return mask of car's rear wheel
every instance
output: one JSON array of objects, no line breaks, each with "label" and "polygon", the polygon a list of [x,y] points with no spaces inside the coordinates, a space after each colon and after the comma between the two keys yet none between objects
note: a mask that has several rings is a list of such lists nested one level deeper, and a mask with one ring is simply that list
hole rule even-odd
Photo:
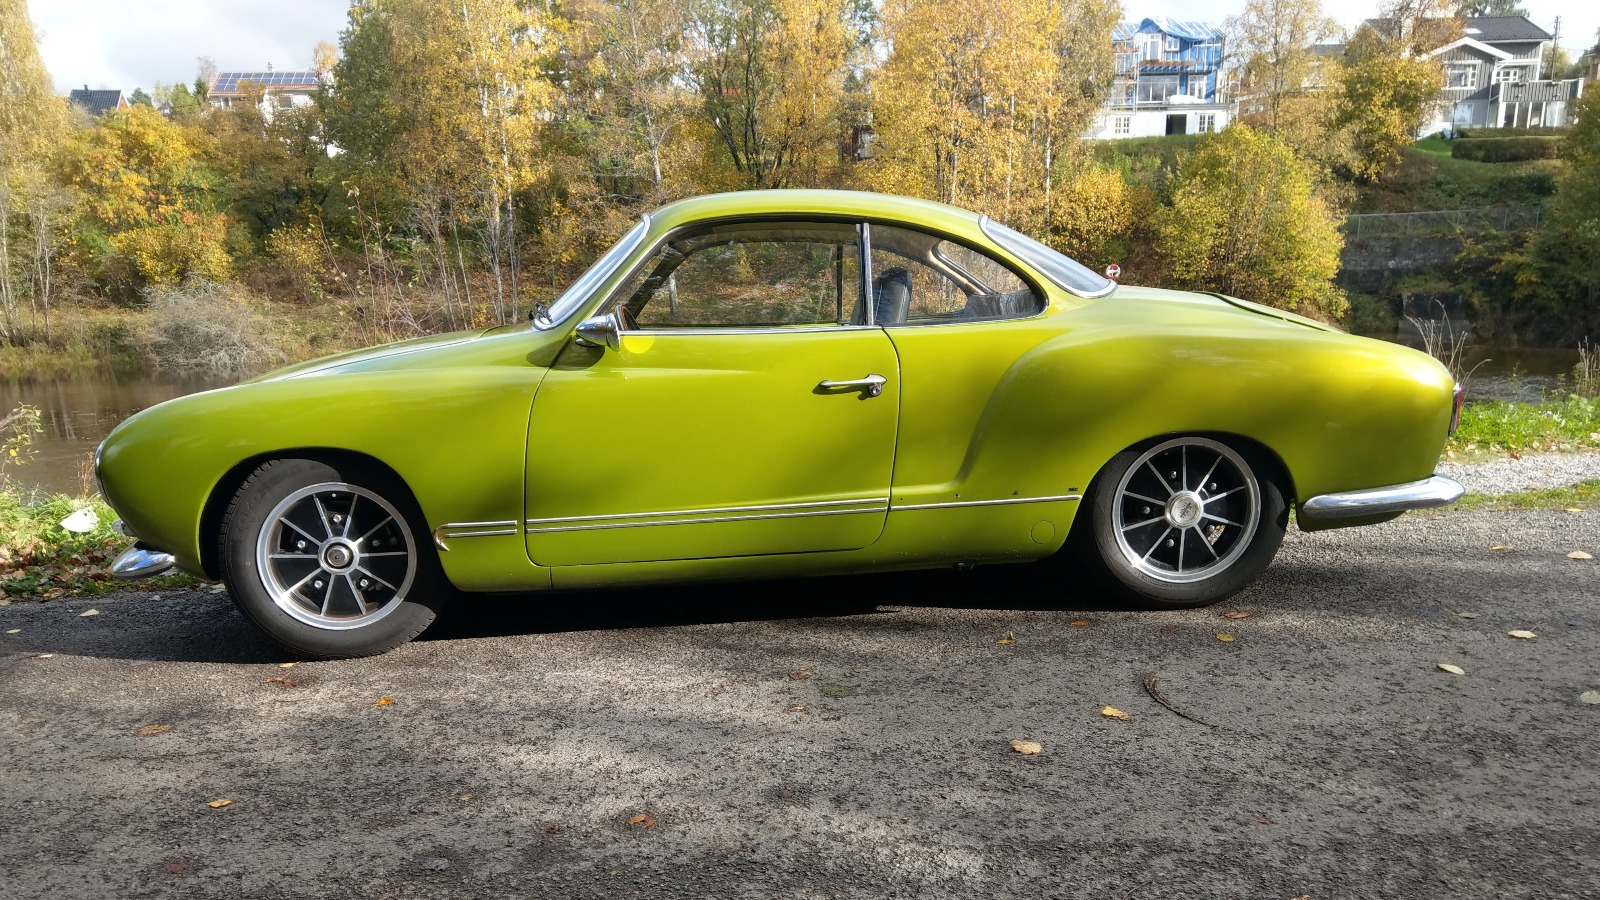
[{"label": "car's rear wheel", "polygon": [[219,550],[222,573],[232,598],[242,613],[282,646],[301,656],[324,659],[363,656],[382,652],[413,639],[433,621],[446,595],[446,586],[414,500],[401,483],[384,474],[351,466],[333,466],[312,460],[292,459],[271,461],[256,469],[240,487],[222,521]]},{"label": "car's rear wheel", "polygon": [[1158,608],[1188,608],[1212,604],[1242,589],[1272,562],[1287,526],[1287,505],[1278,483],[1264,474],[1272,469],[1266,461],[1211,437],[1186,436],[1149,442],[1120,453],[1097,475],[1087,499],[1088,529],[1078,529],[1080,556],[1105,587],[1136,604]]}]

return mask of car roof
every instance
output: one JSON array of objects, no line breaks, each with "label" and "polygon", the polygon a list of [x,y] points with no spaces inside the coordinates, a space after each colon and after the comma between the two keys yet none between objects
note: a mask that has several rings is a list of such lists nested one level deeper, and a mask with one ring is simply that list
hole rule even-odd
[{"label": "car roof", "polygon": [[654,225],[669,228],[700,221],[730,217],[788,215],[811,216],[815,215],[842,216],[908,222],[958,235],[975,236],[979,234],[979,214],[935,201],[861,191],[805,189],[801,190],[752,190],[700,196],[673,203],[650,215]]}]

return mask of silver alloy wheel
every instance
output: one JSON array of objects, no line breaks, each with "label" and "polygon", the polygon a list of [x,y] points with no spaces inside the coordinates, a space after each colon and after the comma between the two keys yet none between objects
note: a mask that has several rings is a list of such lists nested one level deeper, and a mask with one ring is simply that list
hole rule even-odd
[{"label": "silver alloy wheel", "polygon": [[1244,554],[1256,532],[1261,512],[1260,490],[1251,468],[1236,451],[1217,441],[1193,436],[1166,441],[1144,452],[1122,476],[1113,499],[1112,524],[1118,548],[1136,572],[1166,583],[1183,584],[1204,580],[1225,571]]},{"label": "silver alloy wheel", "polygon": [[298,489],[276,505],[267,516],[256,540],[256,566],[263,585],[277,606],[298,621],[321,629],[346,630],[371,625],[397,608],[406,596],[418,571],[416,542],[400,513],[384,498],[360,486],[339,482],[323,482]]}]

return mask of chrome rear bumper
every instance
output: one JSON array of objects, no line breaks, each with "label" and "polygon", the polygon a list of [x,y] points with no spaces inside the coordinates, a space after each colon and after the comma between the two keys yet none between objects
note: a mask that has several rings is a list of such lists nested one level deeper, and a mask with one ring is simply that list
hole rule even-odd
[{"label": "chrome rear bumper", "polygon": [[1464,493],[1464,487],[1450,478],[1435,475],[1427,479],[1404,484],[1348,492],[1320,495],[1307,500],[1301,507],[1302,514],[1311,519],[1327,520],[1382,515],[1414,510],[1447,506],[1457,501]]},{"label": "chrome rear bumper", "polygon": [[163,574],[175,568],[175,560],[174,555],[135,544],[116,558],[111,567],[112,577],[125,580],[134,580]]}]

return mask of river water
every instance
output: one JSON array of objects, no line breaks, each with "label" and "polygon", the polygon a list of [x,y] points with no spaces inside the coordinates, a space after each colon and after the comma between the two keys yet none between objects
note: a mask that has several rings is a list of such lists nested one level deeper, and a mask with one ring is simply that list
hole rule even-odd
[{"label": "river water", "polygon": [[[35,437],[33,458],[23,465],[7,468],[12,484],[22,489],[77,494],[94,490],[89,462],[96,446],[115,425],[137,411],[178,396],[221,386],[229,382],[210,378],[141,374],[87,373],[42,380],[20,379],[0,382],[0,416],[24,402],[41,409],[41,432]],[[1514,397],[1533,399],[1557,386],[1559,377],[1569,374],[1578,357],[1575,350],[1526,348],[1473,348],[1466,356],[1464,369],[1474,370],[1468,389],[1469,398]]]}]

